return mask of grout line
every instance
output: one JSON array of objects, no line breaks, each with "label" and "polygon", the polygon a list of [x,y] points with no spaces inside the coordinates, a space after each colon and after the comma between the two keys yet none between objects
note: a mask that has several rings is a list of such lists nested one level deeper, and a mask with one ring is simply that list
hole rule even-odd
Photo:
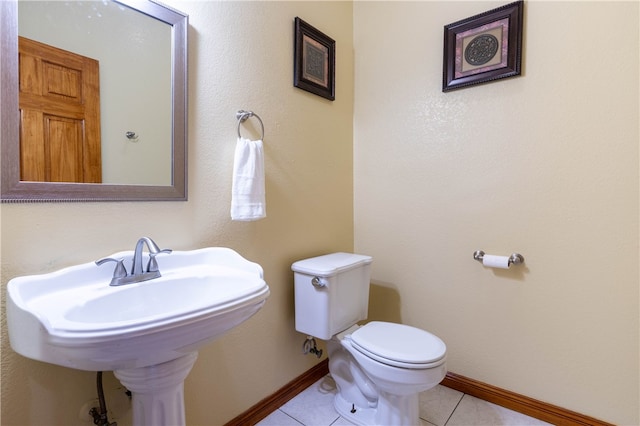
[{"label": "grout line", "polygon": [[445,422],[443,426],[447,426],[448,423],[451,418],[459,406],[462,401],[462,400],[466,394],[463,393],[455,407]]},{"label": "grout line", "polygon": [[306,425],[294,417],[285,412],[285,411],[279,409],[277,410],[284,414],[298,423],[303,426],[305,426]]},{"label": "grout line", "polygon": [[334,421],[330,423],[330,426],[334,424],[340,420],[341,418],[341,416],[338,416]]}]

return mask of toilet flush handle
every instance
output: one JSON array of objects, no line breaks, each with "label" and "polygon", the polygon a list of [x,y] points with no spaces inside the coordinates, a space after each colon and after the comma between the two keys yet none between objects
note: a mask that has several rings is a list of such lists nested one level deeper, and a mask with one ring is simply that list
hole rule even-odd
[{"label": "toilet flush handle", "polygon": [[326,281],[317,276],[316,276],[312,278],[311,283],[315,288],[319,288],[326,287],[327,284]]}]

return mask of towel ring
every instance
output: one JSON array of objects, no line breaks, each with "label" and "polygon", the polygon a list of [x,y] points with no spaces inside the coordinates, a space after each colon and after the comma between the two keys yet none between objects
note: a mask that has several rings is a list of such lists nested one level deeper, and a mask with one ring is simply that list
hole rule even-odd
[{"label": "towel ring", "polygon": [[251,117],[257,118],[260,124],[261,128],[261,140],[265,139],[264,138],[264,127],[263,123],[261,119],[258,115],[251,111],[240,110],[236,112],[236,117],[238,120],[238,126],[237,130],[239,139],[242,137],[240,132],[241,124],[242,123]]}]

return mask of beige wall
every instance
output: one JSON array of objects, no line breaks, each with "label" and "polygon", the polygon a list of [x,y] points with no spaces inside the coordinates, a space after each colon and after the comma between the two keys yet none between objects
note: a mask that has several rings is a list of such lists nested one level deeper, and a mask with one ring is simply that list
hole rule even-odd
[{"label": "beige wall", "polygon": [[[522,77],[445,94],[441,92],[442,26],[501,4],[478,2],[290,2],[196,2],[172,0],[168,3],[190,15],[189,201],[185,203],[127,203],[2,205],[2,284],[15,275],[48,271],[131,247],[139,235],[149,235],[162,245],[183,249],[214,245],[229,246],[262,265],[273,293],[261,313],[222,339],[204,348],[186,384],[187,419],[190,424],[219,424],[230,419],[312,366],[315,360],[299,355],[303,336],[294,332],[290,263],[299,258],[335,250],[355,249],[374,256],[371,316],[421,326],[441,336],[448,345],[451,371],[620,424],[638,424],[638,257],[638,3],[527,3],[524,72]],[[80,405],[95,396],[94,375],[24,359],[10,350],[2,324],[2,424],[76,424]],[[265,120],[268,218],[257,223],[233,223],[228,218],[231,168],[236,128],[234,113],[239,108],[255,110]],[[337,100],[333,103],[291,87],[293,17],[302,17],[337,40]],[[476,248],[501,255],[519,251],[527,258],[525,268],[493,272],[471,259]],[[113,376],[106,377],[107,396],[120,424],[128,425],[126,403]],[[351,222],[355,202],[355,231]]]},{"label": "beige wall", "polygon": [[[524,74],[520,77],[445,94],[441,92],[443,26],[505,3],[469,2],[354,2],[355,93],[354,134],[355,251],[373,255],[374,316],[395,319],[430,330],[448,343],[450,371],[622,425],[639,424],[639,257],[638,246],[639,160],[639,2],[527,2],[525,12]],[[523,253],[526,265],[508,271],[487,269],[471,258],[478,248],[492,254]]]},{"label": "beige wall", "polygon": [[[188,424],[217,425],[226,422],[308,369],[318,360],[300,355],[304,336],[294,331],[291,263],[300,258],[332,251],[353,250],[352,120],[353,100],[352,6],[351,2],[199,2],[171,0],[168,4],[190,15],[189,84],[189,202],[166,203],[2,204],[2,286],[13,276],[54,270],[72,264],[90,261],[119,250],[132,249],[138,237],[148,235],[164,247],[190,249],[207,246],[228,246],[263,266],[272,293],[262,311],[222,339],[205,347],[185,385]],[[4,319],[2,323],[2,425],[61,425],[84,424],[77,418],[82,404],[96,396],[95,373],[75,371],[26,359],[10,350]],[[239,109],[253,109],[264,120],[267,181],[267,218],[254,223],[231,222],[229,217],[231,174],[237,127],[234,113]],[[338,41],[336,102],[332,102],[292,87],[293,18],[298,15]],[[105,379],[108,402],[121,426],[131,422],[117,381],[110,374]]]}]

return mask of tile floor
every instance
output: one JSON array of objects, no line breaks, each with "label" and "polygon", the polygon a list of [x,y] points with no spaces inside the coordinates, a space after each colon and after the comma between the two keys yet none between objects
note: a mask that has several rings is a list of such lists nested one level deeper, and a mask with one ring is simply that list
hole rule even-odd
[{"label": "tile floor", "polygon": [[[520,426],[549,425],[541,421],[446,387],[439,385],[420,394],[420,410],[421,424],[415,426],[501,426]],[[335,384],[330,376],[326,376],[302,392],[256,425],[261,426],[352,426],[350,422],[340,417],[333,407],[333,397],[335,393]]]}]

